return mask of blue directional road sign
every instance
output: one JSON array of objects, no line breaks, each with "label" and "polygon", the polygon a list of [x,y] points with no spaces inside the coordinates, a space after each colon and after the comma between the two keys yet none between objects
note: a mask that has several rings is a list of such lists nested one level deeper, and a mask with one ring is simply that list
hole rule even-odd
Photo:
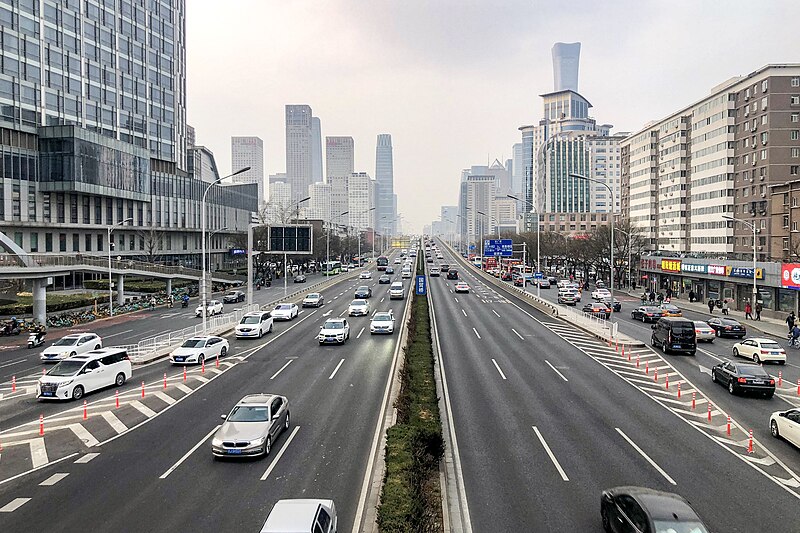
[{"label": "blue directional road sign", "polygon": [[484,242],[484,257],[495,257],[500,256],[505,257],[509,257],[513,255],[513,241],[510,239],[486,239]]},{"label": "blue directional road sign", "polygon": [[423,275],[417,275],[416,278],[416,295],[426,295],[426,277]]},{"label": "blue directional road sign", "polygon": [[472,250],[476,249],[475,248],[475,245],[471,244],[470,246],[469,244],[469,249]]},{"label": "blue directional road sign", "polygon": [[543,279],[543,273],[541,272],[535,272],[534,275],[534,279]]}]

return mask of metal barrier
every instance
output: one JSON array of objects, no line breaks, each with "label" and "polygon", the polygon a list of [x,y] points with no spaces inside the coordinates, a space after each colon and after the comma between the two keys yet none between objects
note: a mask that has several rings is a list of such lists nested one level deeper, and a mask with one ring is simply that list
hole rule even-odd
[{"label": "metal barrier", "polygon": [[618,324],[602,318],[578,310],[563,306],[563,309],[559,308],[559,315],[580,326],[602,335],[607,335],[615,339],[618,329]]}]

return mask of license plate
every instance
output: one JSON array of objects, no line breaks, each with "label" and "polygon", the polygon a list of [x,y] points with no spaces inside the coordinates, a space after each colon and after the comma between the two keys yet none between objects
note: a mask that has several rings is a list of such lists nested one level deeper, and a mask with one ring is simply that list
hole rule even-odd
[{"label": "license plate", "polygon": [[771,352],[771,355],[779,355],[779,352]]},{"label": "license plate", "polygon": [[677,345],[673,345],[673,349],[680,349],[681,347],[680,345],[676,344]]},{"label": "license plate", "polygon": [[180,362],[184,361],[184,357],[175,357],[175,361]]},{"label": "license plate", "polygon": [[42,396],[46,396],[50,397],[54,396],[54,393],[52,392],[42,392],[41,394]]},{"label": "license plate", "polygon": [[227,452],[229,454],[241,454],[243,450],[239,449],[228,449]]},{"label": "license plate", "polygon": [[762,384],[765,382],[762,380],[753,380],[752,383],[755,384]]}]

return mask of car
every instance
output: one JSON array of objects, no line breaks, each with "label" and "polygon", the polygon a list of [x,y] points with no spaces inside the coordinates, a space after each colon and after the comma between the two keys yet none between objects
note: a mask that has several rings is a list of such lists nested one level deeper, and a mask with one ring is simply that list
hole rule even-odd
[{"label": "car", "polygon": [[387,267],[385,271],[385,272],[387,275],[391,275],[395,273],[394,269],[391,267]]},{"label": "car", "polygon": [[366,270],[359,274],[359,279],[372,279],[372,274],[370,271],[366,271]]},{"label": "car", "polygon": [[256,311],[245,314],[235,328],[235,336],[238,338],[261,338],[263,334],[272,332],[273,326],[273,318],[269,312],[261,311]]},{"label": "car", "polygon": [[742,338],[746,337],[746,327],[735,319],[729,318],[713,317],[706,322],[715,332],[715,336],[718,337],[728,336]]},{"label": "car", "polygon": [[501,281],[513,281],[513,279],[514,275],[509,271],[507,271],[502,273],[500,277]]},{"label": "car", "polygon": [[431,277],[440,277],[440,269],[436,267],[431,267],[430,271],[429,273]]},{"label": "car", "polygon": [[246,296],[244,292],[238,290],[234,290],[227,293],[223,296],[223,303],[237,303],[245,301]]},{"label": "car", "polygon": [[683,352],[692,355],[696,355],[697,344],[694,323],[687,319],[676,317],[662,317],[656,323],[651,326],[653,332],[651,336],[651,344],[654,348],[659,346],[664,353],[672,352]]},{"label": "car", "polygon": [[281,433],[290,427],[290,416],[288,400],[285,396],[263,393],[245,395],[227,415],[220,415],[224,421],[214,434],[211,443],[213,458],[249,456],[266,456],[270,453],[273,443]]},{"label": "car", "polygon": [[458,270],[454,269],[449,269],[447,273],[446,279],[451,280],[457,280],[459,279],[459,275]]},{"label": "car", "polygon": [[551,285],[556,285],[557,283],[557,278],[553,276],[548,276],[547,278]]},{"label": "car", "polygon": [[604,300],[606,298],[610,298],[611,294],[609,290],[604,288],[598,288],[590,294],[593,300],[600,301]]},{"label": "car", "polygon": [[273,508],[259,533],[336,533],[338,526],[338,520],[334,501],[329,499],[287,499],[278,501]]},{"label": "car", "polygon": [[426,263],[433,263],[434,261],[432,257],[430,256],[429,255],[426,259]]},{"label": "car", "polygon": [[526,278],[521,275],[514,275],[513,280],[513,282],[514,286],[523,287],[525,286],[526,282]]},{"label": "car", "polygon": [[580,286],[576,283],[570,283],[566,285],[567,289],[571,290],[574,294],[577,303],[581,301],[581,290]]},{"label": "car", "polygon": [[450,269],[450,265],[446,263],[442,263],[441,265],[440,263],[440,268],[441,272],[448,272]]},{"label": "car", "polygon": [[391,283],[391,277],[387,275],[383,275],[379,277],[378,283],[381,284],[387,284]]},{"label": "car", "polygon": [[299,310],[297,305],[293,303],[280,303],[275,306],[275,308],[270,312],[274,320],[287,320],[291,321],[299,315]]},{"label": "car", "polygon": [[725,361],[712,367],[711,376],[713,382],[727,387],[730,394],[750,392],[760,394],[769,399],[773,397],[775,390],[775,379],[763,369],[761,365],[752,363],[730,362]]},{"label": "car", "polygon": [[706,322],[702,321],[693,321],[695,326],[695,330],[697,341],[705,341],[713,344],[715,337],[715,333],[714,329],[709,326]]},{"label": "car", "polygon": [[661,309],[655,306],[639,306],[631,311],[631,319],[636,320],[640,320],[644,323],[649,322],[655,322],[663,316]]},{"label": "car", "polygon": [[386,312],[377,312],[372,318],[370,324],[370,334],[377,334],[384,333],[389,334],[393,333],[395,320],[392,311]]},{"label": "car", "polygon": [[605,288],[606,286],[603,280],[602,279],[599,279],[595,280],[595,287],[598,289]]},{"label": "car", "polygon": [[437,253],[436,257],[438,260],[442,260],[443,259],[443,255],[441,253]]},{"label": "car", "polygon": [[611,315],[611,310],[604,303],[598,302],[593,303],[588,303],[583,306],[582,312],[599,318],[606,319]]},{"label": "car", "polygon": [[202,364],[205,360],[225,357],[229,350],[229,344],[227,340],[221,337],[211,335],[197,336],[185,340],[181,346],[171,352],[169,361],[173,364]]},{"label": "car", "polygon": [[775,361],[781,364],[786,364],[787,356],[785,351],[776,341],[766,338],[747,338],[733,345],[732,352],[733,356],[747,358],[756,363]]},{"label": "car", "polygon": [[307,279],[305,275],[304,274],[300,274],[296,276],[295,276],[293,280],[294,283],[306,283]]},{"label": "car", "polygon": [[668,317],[682,317],[682,312],[680,308],[673,304],[664,303],[659,306],[662,311],[663,316]]},{"label": "car", "polygon": [[613,308],[612,305],[612,300],[609,296],[609,298],[604,298],[601,302],[607,306],[607,307],[612,308],[614,312],[620,312],[621,310],[621,302],[615,298],[613,300]]},{"label": "car", "polygon": [[389,293],[390,299],[404,299],[404,288],[402,282],[393,282],[389,289]]},{"label": "car", "polygon": [[570,305],[574,306],[577,302],[574,291],[563,289],[559,291],[557,297],[557,302],[561,304]]},{"label": "car", "polygon": [[370,306],[368,300],[362,299],[354,299],[351,303],[348,308],[348,316],[365,316],[369,315],[370,311]]},{"label": "car", "polygon": [[409,269],[403,269],[401,276],[402,279],[410,279],[412,276],[411,270]]},{"label": "car", "polygon": [[402,260],[398,257],[394,259],[393,264],[401,264]]},{"label": "car", "polygon": [[[206,317],[211,316],[223,313],[223,303],[217,300],[210,300],[207,302]],[[202,317],[203,311],[203,307],[202,303],[196,308],[195,313],[196,317]]]},{"label": "car", "polygon": [[637,532],[668,533],[709,533],[708,527],[684,498],[676,494],[640,487],[627,486],[608,489],[601,493],[601,520],[604,531],[608,533]]},{"label": "car", "polygon": [[454,292],[457,293],[469,293],[470,289],[469,285],[465,282],[461,281],[457,283],[456,283],[454,288]]},{"label": "car", "polygon": [[333,343],[340,344],[344,344],[349,339],[350,333],[350,327],[348,321],[343,318],[328,318],[320,328],[320,331],[317,338],[320,345]]},{"label": "car", "polygon": [[791,409],[786,411],[778,411],[771,414],[770,421],[770,430],[773,437],[778,438],[783,438],[795,446],[800,448],[800,409]]},{"label": "car", "polygon": [[543,278],[543,279],[538,280],[537,284],[539,288],[546,289],[550,289],[551,287],[549,280]]},{"label": "car", "polygon": [[126,350],[122,348],[101,348],[66,358],[59,362],[38,379],[36,386],[36,399],[79,400],[87,393],[109,386],[121,387],[126,381],[132,377],[132,366]]},{"label": "car", "polygon": [[322,294],[314,292],[306,295],[302,301],[302,307],[320,307],[324,305],[324,297]]},{"label": "car", "polygon": [[77,333],[67,335],[58,340],[40,353],[40,360],[43,362],[54,362],[66,359],[73,356],[102,348],[102,339],[95,333]]},{"label": "car", "polygon": [[372,289],[365,285],[364,286],[360,286],[356,289],[354,294],[354,298],[359,299],[367,299],[372,297]]},{"label": "car", "polygon": [[557,281],[557,288],[562,289],[560,288],[565,288],[569,285],[571,284],[570,280],[564,279]]}]

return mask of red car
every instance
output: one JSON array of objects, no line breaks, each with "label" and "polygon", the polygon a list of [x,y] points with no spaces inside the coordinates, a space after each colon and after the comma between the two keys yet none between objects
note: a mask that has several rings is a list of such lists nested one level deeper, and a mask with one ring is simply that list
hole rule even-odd
[{"label": "red car", "polygon": [[512,273],[507,271],[502,273],[501,278],[502,281],[512,281],[513,277]]}]

